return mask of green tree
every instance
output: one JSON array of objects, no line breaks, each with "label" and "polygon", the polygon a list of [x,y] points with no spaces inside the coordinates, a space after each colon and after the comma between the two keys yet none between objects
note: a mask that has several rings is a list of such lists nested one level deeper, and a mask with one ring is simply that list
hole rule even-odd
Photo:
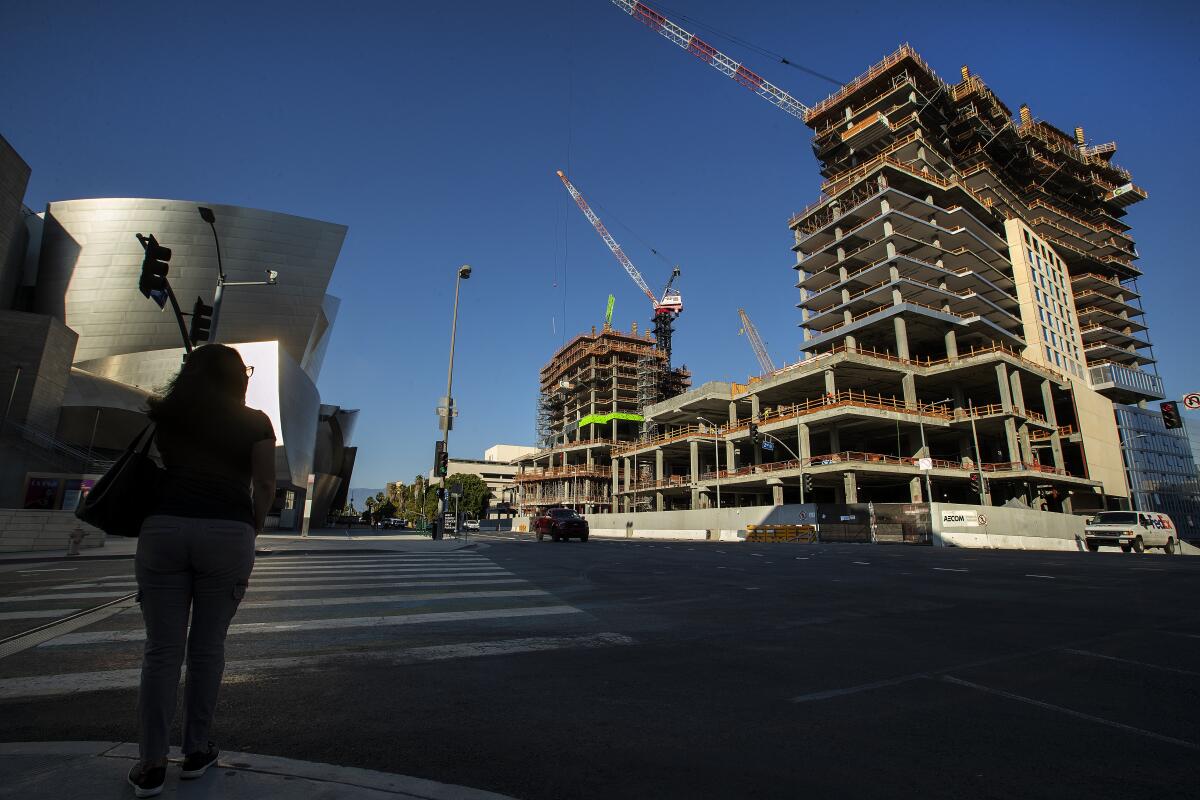
[{"label": "green tree", "polygon": [[[493,496],[483,480],[478,475],[457,473],[447,478],[447,487],[457,484],[462,484],[462,494],[458,502],[460,511],[468,517],[479,518],[482,514],[485,500],[490,501]],[[453,509],[453,504],[449,507]]]}]

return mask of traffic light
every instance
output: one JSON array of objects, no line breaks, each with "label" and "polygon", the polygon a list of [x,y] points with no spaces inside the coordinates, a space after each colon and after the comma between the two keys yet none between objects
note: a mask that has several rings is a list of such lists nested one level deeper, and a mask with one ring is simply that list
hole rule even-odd
[{"label": "traffic light", "polygon": [[806,492],[811,492],[813,489],[813,481],[811,473],[805,473],[803,476],[803,486]]},{"label": "traffic light", "polygon": [[445,500],[445,489],[441,487],[437,487],[436,492],[436,496],[439,502]]},{"label": "traffic light", "polygon": [[760,441],[760,436],[757,423],[754,419],[749,422],[749,434],[751,442],[755,445],[758,445]]},{"label": "traffic light", "polygon": [[1160,403],[1160,410],[1166,429],[1178,429],[1183,427],[1183,422],[1180,415],[1177,401],[1168,401]]},{"label": "traffic light", "polygon": [[970,484],[971,492],[975,494],[979,494],[981,490],[981,480],[980,473],[976,472],[972,472],[970,475]]},{"label": "traffic light", "polygon": [[448,473],[448,453],[446,449],[444,441],[438,440],[435,444],[435,455],[434,472],[436,477],[446,477]]},{"label": "traffic light", "polygon": [[189,331],[189,338],[194,346],[209,340],[211,330],[213,307],[203,303],[201,298],[197,297],[193,307],[191,324]]},{"label": "traffic light", "polygon": [[154,299],[162,306],[165,302],[165,291],[167,287],[167,275],[172,254],[171,249],[163,246],[158,243],[154,235],[143,237],[138,233],[138,238],[145,250],[139,282],[139,289],[144,297],[150,298],[154,294]]}]

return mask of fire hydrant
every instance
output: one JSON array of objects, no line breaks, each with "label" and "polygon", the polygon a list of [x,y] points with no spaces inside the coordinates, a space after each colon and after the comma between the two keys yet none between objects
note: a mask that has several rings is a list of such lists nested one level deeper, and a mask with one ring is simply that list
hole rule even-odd
[{"label": "fire hydrant", "polygon": [[83,541],[87,534],[81,527],[77,526],[69,535],[69,546],[67,556],[76,556],[80,555],[81,546]]}]

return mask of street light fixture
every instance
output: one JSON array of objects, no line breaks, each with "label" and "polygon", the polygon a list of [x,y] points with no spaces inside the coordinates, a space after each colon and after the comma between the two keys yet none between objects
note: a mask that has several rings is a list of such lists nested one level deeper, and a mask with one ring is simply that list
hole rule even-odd
[{"label": "street light fixture", "polygon": [[[465,264],[458,267],[455,285],[455,293],[453,309],[446,395],[437,409],[443,434],[442,438],[443,452],[449,453],[448,444],[449,432],[452,428],[453,418],[456,413],[452,396],[452,386],[459,293],[462,280],[469,279],[473,268]],[[441,539],[444,534],[445,516],[450,504],[446,493],[447,475],[441,475],[442,490],[441,513],[439,520],[435,524],[435,538]]]},{"label": "street light fixture", "polygon": [[279,271],[268,268],[264,270],[266,277],[265,281],[228,281],[223,269],[222,255],[217,230],[215,226],[215,214],[211,208],[203,207],[197,207],[202,220],[210,225],[214,238],[214,242],[217,256],[218,276],[217,285],[214,291],[214,296],[208,336],[209,343],[216,343],[222,303],[224,286],[245,286],[278,285]]},{"label": "street light fixture", "polygon": [[702,416],[696,416],[701,421],[712,427],[713,431],[714,453],[714,473],[716,481],[716,495],[717,509],[720,510],[721,504],[719,466],[719,443],[718,426],[714,423]]}]

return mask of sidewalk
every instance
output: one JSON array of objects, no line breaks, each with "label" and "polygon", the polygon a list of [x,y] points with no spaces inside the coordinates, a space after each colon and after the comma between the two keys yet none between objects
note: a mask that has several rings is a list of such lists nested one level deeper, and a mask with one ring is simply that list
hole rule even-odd
[{"label": "sidewalk", "polygon": [[[162,797],[274,800],[310,797],[334,800],[513,800],[500,794],[390,773],[238,752],[223,752],[218,763],[202,777],[192,781],[180,781],[177,762],[169,765]],[[33,797],[85,797],[96,800],[124,800],[135,796],[125,777],[137,758],[137,744],[112,742],[33,742],[29,743],[0,743],[0,773],[6,777],[0,788],[0,798]],[[174,748],[171,757],[173,762],[180,758]]]},{"label": "sidewalk", "polygon": [[[319,535],[301,536],[297,534],[262,534],[257,538],[256,549],[259,555],[290,553],[343,551],[432,552],[451,552],[476,545],[474,538],[451,538],[435,541],[425,535],[415,534],[368,535],[348,536],[323,529]],[[45,550],[5,553],[0,553],[0,563],[29,563],[42,561],[132,558],[136,552],[137,538],[107,536],[103,547],[84,548],[78,556],[67,556],[65,550]]]}]

